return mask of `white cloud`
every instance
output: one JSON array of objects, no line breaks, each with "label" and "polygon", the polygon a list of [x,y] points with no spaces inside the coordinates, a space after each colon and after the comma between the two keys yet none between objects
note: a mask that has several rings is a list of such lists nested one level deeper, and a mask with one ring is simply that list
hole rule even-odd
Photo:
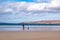
[{"label": "white cloud", "polygon": [[49,0],[34,0],[35,2],[39,3],[46,2],[44,3],[49,2],[51,1]]},{"label": "white cloud", "polygon": [[45,10],[45,9],[47,5],[46,3],[36,3],[31,5],[26,9],[29,11],[36,11],[34,12],[39,11]]},{"label": "white cloud", "polygon": [[31,5],[26,9],[30,11],[36,11],[34,12],[38,11],[43,12],[56,13],[60,13],[60,0],[51,0],[51,2],[49,3],[38,3]]},{"label": "white cloud", "polygon": [[55,9],[60,8],[60,0],[52,0],[50,4],[48,6],[49,8],[53,9],[57,8]]},{"label": "white cloud", "polygon": [[27,3],[25,2],[17,2],[15,3],[9,3],[5,5],[2,5],[0,9],[3,11],[1,12],[7,12],[18,13],[25,10],[27,6]]},{"label": "white cloud", "polygon": [[[30,15],[30,13],[38,12],[36,13],[41,12],[42,12],[46,13],[44,12],[49,13],[47,12],[54,13],[58,13],[59,12],[60,14],[60,0],[51,0],[51,2],[49,3],[40,3],[28,2],[30,3],[26,2],[16,2],[10,3],[0,6],[0,9],[3,9],[0,11],[5,12],[9,12],[14,13],[23,14],[24,16],[24,13],[28,15]],[[36,0],[38,1],[40,1],[38,0]],[[40,0],[41,1],[43,0]],[[38,14],[37,13],[37,15],[38,15]]]},{"label": "white cloud", "polygon": [[4,12],[13,12],[13,10],[11,9],[5,9]]},{"label": "white cloud", "polygon": [[[57,13],[60,13],[60,0],[51,0],[51,2],[50,3],[46,3],[41,0],[38,0],[38,1],[36,0],[37,2],[7,2],[7,3],[3,3],[3,5],[2,4],[0,4],[0,18],[1,18],[0,20],[2,19],[5,20],[6,19],[7,20],[7,19],[11,21],[13,20],[13,21],[16,20],[17,21],[16,19],[19,19],[19,22],[21,20],[21,21],[24,21],[24,20],[26,21],[27,20],[29,21],[29,20],[31,21],[32,20],[34,21],[36,18],[37,20],[45,20],[45,19],[48,20],[48,19],[50,20],[50,19],[59,19],[59,16],[60,14],[57,14]],[[53,14],[53,13],[56,13],[56,14]],[[50,12],[48,13],[48,12]],[[31,19],[31,18],[33,18]],[[41,18],[39,19],[39,18]],[[35,0],[34,0],[35,1]],[[48,14],[47,13],[48,13]],[[50,13],[50,14],[49,13]],[[7,15],[6,15],[7,14]],[[44,18],[44,19],[43,19]]]}]

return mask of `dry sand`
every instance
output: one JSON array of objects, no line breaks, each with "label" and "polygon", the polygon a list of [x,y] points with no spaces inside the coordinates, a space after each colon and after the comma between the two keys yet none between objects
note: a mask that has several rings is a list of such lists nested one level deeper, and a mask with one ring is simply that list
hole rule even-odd
[{"label": "dry sand", "polygon": [[60,32],[35,32],[37,31],[33,32],[28,32],[24,31],[26,32],[0,32],[0,40],[60,40]]}]

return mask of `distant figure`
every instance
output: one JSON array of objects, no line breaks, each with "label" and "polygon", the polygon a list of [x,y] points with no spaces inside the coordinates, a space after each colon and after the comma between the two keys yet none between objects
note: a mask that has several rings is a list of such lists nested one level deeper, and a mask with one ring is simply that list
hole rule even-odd
[{"label": "distant figure", "polygon": [[28,29],[29,31],[29,26]]},{"label": "distant figure", "polygon": [[23,31],[25,28],[23,23],[23,25]]}]

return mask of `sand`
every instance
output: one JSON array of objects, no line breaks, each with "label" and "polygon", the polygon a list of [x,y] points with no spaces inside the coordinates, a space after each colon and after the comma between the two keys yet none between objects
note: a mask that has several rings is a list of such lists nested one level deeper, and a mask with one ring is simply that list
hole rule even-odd
[{"label": "sand", "polygon": [[0,32],[0,40],[60,40],[60,32],[36,32],[38,31],[33,32],[29,32],[23,31],[24,32],[19,32],[15,31],[17,32]]}]

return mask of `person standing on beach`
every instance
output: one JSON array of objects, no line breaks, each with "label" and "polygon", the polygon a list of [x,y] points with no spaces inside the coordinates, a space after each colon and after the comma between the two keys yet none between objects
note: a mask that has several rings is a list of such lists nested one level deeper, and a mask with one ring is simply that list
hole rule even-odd
[{"label": "person standing on beach", "polygon": [[29,31],[29,26],[28,29]]},{"label": "person standing on beach", "polygon": [[25,28],[23,23],[23,25],[23,31]]}]

